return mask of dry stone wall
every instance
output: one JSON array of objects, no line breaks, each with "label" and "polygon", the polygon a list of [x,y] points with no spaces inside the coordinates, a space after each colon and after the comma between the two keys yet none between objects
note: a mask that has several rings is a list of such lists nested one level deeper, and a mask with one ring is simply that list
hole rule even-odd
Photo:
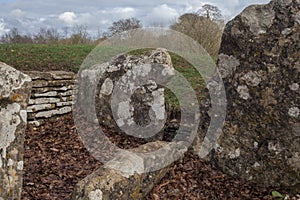
[{"label": "dry stone wall", "polygon": [[300,79],[300,0],[274,0],[266,5],[256,5],[248,7],[239,15],[227,24],[223,36],[218,64],[218,68],[222,77],[226,89],[227,101],[227,115],[222,135],[219,139],[211,159],[228,174],[264,185],[279,186],[285,186],[300,191],[300,123],[299,112],[300,106],[299,89]]},{"label": "dry stone wall", "polygon": [[32,78],[32,91],[27,110],[29,123],[39,125],[43,120],[54,116],[68,113],[72,111],[73,99],[73,95],[75,91],[75,80],[76,76],[74,73],[70,72],[57,71],[45,72],[29,71],[31,72],[24,72]]},{"label": "dry stone wall", "polygon": [[21,199],[21,197],[23,166],[23,146],[27,116],[26,109],[29,97],[30,97],[31,81],[30,77],[5,64],[0,62],[0,200],[17,199]]}]

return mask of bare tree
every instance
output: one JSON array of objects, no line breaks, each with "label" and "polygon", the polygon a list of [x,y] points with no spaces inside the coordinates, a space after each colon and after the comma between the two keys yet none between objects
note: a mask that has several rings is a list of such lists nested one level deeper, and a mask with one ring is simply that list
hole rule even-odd
[{"label": "bare tree", "polygon": [[1,36],[0,42],[1,44],[10,43],[11,41],[10,40],[9,33],[5,33],[5,34]]},{"label": "bare tree", "polygon": [[[122,19],[118,21],[114,22],[113,23],[111,27],[109,27],[109,33],[105,33],[111,36],[115,34],[121,33],[125,31],[128,31],[133,29],[142,28],[142,24],[141,23],[138,19],[134,18],[130,18],[126,19]],[[106,36],[105,34],[104,36]]]},{"label": "bare tree", "polygon": [[197,13],[199,16],[203,16],[207,18],[207,19],[214,20],[220,20],[222,18],[222,14],[220,9],[216,6],[210,4],[206,4],[201,7],[203,8],[200,8],[197,12]]},{"label": "bare tree", "polygon": [[87,30],[88,29],[86,25],[76,25],[73,29],[73,34],[71,35],[69,39],[71,44],[87,44],[91,42],[91,39]]},{"label": "bare tree", "polygon": [[14,29],[13,27],[7,35],[8,39],[10,43],[22,43],[22,37],[19,31],[15,26]]},{"label": "bare tree", "polygon": [[62,29],[64,36],[64,37],[66,40],[69,36],[69,27],[67,26],[63,27]]},{"label": "bare tree", "polygon": [[209,54],[215,58],[217,57],[220,46],[222,33],[222,28],[215,22],[202,16],[196,15],[198,14],[189,13],[181,16],[179,18],[178,22],[172,24],[170,28],[176,31],[178,31],[189,36],[202,45],[202,46]]},{"label": "bare tree", "polygon": [[35,43],[44,44],[51,44],[58,43],[60,39],[60,35],[57,29],[51,28],[40,28],[39,32],[34,36],[34,39]]},{"label": "bare tree", "polygon": [[33,43],[32,37],[31,34],[23,35],[20,33],[18,29],[14,27],[7,33],[2,36],[0,40],[1,43],[10,43],[14,44],[21,43]]},{"label": "bare tree", "polygon": [[104,33],[102,29],[99,27],[97,27],[97,31],[95,36],[94,39],[97,40],[103,38],[103,33]]}]

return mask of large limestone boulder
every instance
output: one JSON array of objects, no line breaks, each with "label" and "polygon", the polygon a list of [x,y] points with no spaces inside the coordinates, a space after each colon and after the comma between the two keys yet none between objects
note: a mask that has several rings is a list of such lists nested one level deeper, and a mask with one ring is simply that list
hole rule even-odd
[{"label": "large limestone boulder", "polygon": [[[84,108],[84,112],[89,114],[88,120],[93,121],[98,119],[100,125],[106,127],[126,132],[126,134],[136,137],[148,139],[150,142],[154,139],[161,139],[165,121],[167,117],[165,105],[164,88],[158,83],[163,84],[160,80],[167,82],[175,73],[170,56],[165,49],[158,49],[148,52],[144,55],[139,56],[123,54],[114,58],[109,62],[91,67],[82,71],[79,80],[79,92],[83,93],[79,96],[76,106]],[[97,88],[91,90],[91,85],[95,85],[95,81],[98,84]],[[91,96],[96,98],[86,98]]]},{"label": "large limestone boulder", "polygon": [[[78,183],[71,198],[78,200],[93,199],[142,199],[165,174],[168,166],[176,160],[181,158],[193,139],[191,135],[193,136],[197,127],[196,121],[195,106],[189,105],[187,109],[182,109],[181,115],[182,119],[179,130],[171,141],[166,143],[161,141],[168,116],[165,105],[164,86],[168,84],[176,86],[178,79],[171,79],[176,75],[176,71],[173,67],[169,53],[164,49],[156,49],[147,51],[144,55],[123,54],[113,57],[110,61],[100,64],[94,64],[90,67],[82,69],[78,77],[78,94],[75,98],[75,103],[73,111],[76,127],[86,147],[95,158],[104,163],[104,167],[99,169]],[[124,137],[134,137],[139,139],[144,145],[135,149],[125,150],[112,143],[103,132],[108,127],[116,130]],[[185,97],[191,96],[186,93]],[[111,134],[108,130],[106,134]]]},{"label": "large limestone boulder", "polygon": [[21,199],[23,164],[23,144],[27,119],[27,114],[26,109],[29,98],[30,97],[31,81],[30,77],[20,72],[5,64],[0,62],[0,200],[13,199]]},{"label": "large limestone boulder", "polygon": [[234,176],[268,186],[284,186],[300,190],[300,123],[299,116],[300,108],[299,87],[300,81],[299,77],[300,67],[300,0],[274,0],[266,5],[254,5],[247,8],[239,15],[227,24],[223,36],[218,64],[218,68],[223,79],[227,96],[227,115],[222,134],[212,155],[212,160],[226,172]]}]

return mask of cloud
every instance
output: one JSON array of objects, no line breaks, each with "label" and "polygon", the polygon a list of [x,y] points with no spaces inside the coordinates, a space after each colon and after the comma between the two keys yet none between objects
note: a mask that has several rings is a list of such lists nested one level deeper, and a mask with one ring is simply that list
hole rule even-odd
[{"label": "cloud", "polygon": [[109,9],[105,9],[100,11],[99,14],[103,17],[107,17],[107,19],[111,19],[116,20],[128,18],[135,17],[137,14],[137,10],[135,8],[129,7],[114,7],[116,8]]},{"label": "cloud", "polygon": [[64,22],[69,25],[72,25],[76,23],[76,17],[77,17],[75,13],[73,12],[65,12],[63,13],[58,16],[59,20],[60,20]]},{"label": "cloud", "polygon": [[42,17],[40,19],[39,17],[39,22],[43,22],[46,21],[46,18]]},{"label": "cloud", "polygon": [[114,8],[113,11],[115,13],[134,13],[135,11],[135,9],[130,7],[126,7],[122,8],[118,7],[120,8]]},{"label": "cloud", "polygon": [[[206,0],[206,2],[205,3],[214,5],[221,9],[223,15],[225,15],[231,18],[237,15],[246,7],[252,4],[265,4],[271,1],[269,0],[224,0],[226,1],[220,0]],[[225,2],[228,1],[228,3]]]},{"label": "cloud", "polygon": [[41,27],[61,29],[66,26],[71,27],[77,25],[87,25],[88,29],[92,32],[100,29],[104,31],[115,21],[127,18],[134,17],[140,20],[144,26],[148,26],[154,23],[168,25],[181,15],[188,12],[195,12],[205,3],[216,5],[221,9],[223,14],[233,17],[244,8],[250,4],[259,3],[266,3],[271,0],[205,0],[201,1],[197,0],[166,0],[162,1],[156,0],[148,1],[126,0],[116,0],[112,1],[96,0],[90,1],[68,0],[64,1],[54,0],[32,0],[28,1],[20,0],[16,0],[4,3],[0,3],[0,19],[3,18],[1,22],[1,30],[0,34],[16,26],[20,32],[25,33],[29,32],[34,33],[38,32]]},{"label": "cloud", "polygon": [[10,29],[6,28],[6,24],[5,24],[3,19],[0,19],[0,35],[4,35],[6,33],[10,31]]},{"label": "cloud", "polygon": [[169,24],[171,21],[176,19],[180,15],[176,9],[170,7],[166,4],[163,4],[153,8],[153,10],[143,19],[146,21],[150,24],[152,23]]},{"label": "cloud", "polygon": [[15,9],[11,11],[10,14],[12,17],[19,18],[23,17],[26,13],[20,9]]}]

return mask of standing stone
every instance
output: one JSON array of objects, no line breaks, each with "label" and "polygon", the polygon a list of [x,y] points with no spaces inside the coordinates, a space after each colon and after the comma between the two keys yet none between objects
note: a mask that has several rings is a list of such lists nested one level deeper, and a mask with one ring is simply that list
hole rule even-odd
[{"label": "standing stone", "polygon": [[[113,58],[110,62],[94,66],[88,69],[82,71],[80,79],[85,82],[80,85],[79,91],[83,93],[79,98],[82,97],[77,105],[84,108],[89,115],[89,120],[93,121],[97,118],[99,122],[102,126],[124,131],[129,135],[141,138],[148,138],[149,140],[161,138],[165,120],[167,117],[165,110],[164,88],[157,83],[161,80],[166,80],[176,73],[172,65],[171,57],[165,49],[157,49],[148,52],[144,55],[139,56],[127,55],[121,55]],[[95,98],[85,98],[94,96],[95,90],[91,89],[91,85],[95,85],[95,80],[98,85]],[[91,105],[95,104],[96,110]],[[93,115],[96,111],[97,116]]]},{"label": "standing stone", "polygon": [[[156,49],[139,56],[127,54],[120,55],[114,58],[109,62],[103,64],[95,65],[89,68],[83,69],[79,75],[78,96],[75,97],[74,114],[74,120],[78,131],[85,145],[92,155],[100,161],[104,163],[104,167],[97,170],[78,183],[75,188],[72,197],[74,200],[103,199],[143,199],[151,190],[156,183],[158,183],[165,174],[170,164],[182,157],[183,153],[187,151],[186,143],[190,141],[190,137],[186,137],[184,133],[190,133],[189,129],[194,130],[195,125],[187,122],[189,120],[181,120],[181,130],[184,134],[177,134],[172,142],[165,143],[161,141],[149,142],[149,141],[162,139],[160,133],[163,133],[167,115],[165,110],[164,85],[167,82],[176,74],[169,53],[164,49]],[[98,128],[99,124],[105,127],[109,127],[123,132],[124,136],[131,136],[146,139],[147,144],[142,145],[137,148],[128,150],[121,149],[110,142],[108,138]],[[187,115],[188,111],[185,110],[180,114]],[[191,115],[195,118],[195,114]]]},{"label": "standing stone", "polygon": [[30,97],[31,81],[30,77],[22,73],[3,63],[0,63],[0,200],[12,199],[12,200],[21,198],[22,181],[23,163],[23,147],[24,137],[27,120],[27,116],[26,109],[29,97]]},{"label": "standing stone", "polygon": [[214,152],[211,154],[212,160],[228,174],[266,186],[284,186],[292,188],[299,192],[300,188],[300,123],[299,116],[300,108],[299,87],[300,81],[299,77],[300,67],[300,0],[274,0],[266,5],[254,5],[247,8],[239,15],[227,24],[223,36],[218,63],[218,68],[225,85],[227,97],[227,115],[222,135],[219,139]]}]

